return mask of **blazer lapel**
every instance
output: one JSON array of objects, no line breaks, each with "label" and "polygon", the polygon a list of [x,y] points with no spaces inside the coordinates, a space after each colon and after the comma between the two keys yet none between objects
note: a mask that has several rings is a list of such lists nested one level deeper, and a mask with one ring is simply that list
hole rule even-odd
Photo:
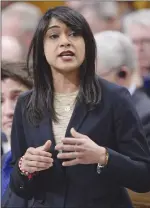
[{"label": "blazer lapel", "polygon": [[54,138],[52,126],[52,122],[51,117],[49,113],[47,113],[44,118],[40,124],[38,128],[39,128],[39,132],[38,130],[40,137],[40,139],[42,143],[41,145],[43,145],[47,140],[51,140],[52,143],[50,149],[51,154],[52,152],[52,157],[54,160],[54,166],[57,166],[62,173],[63,170],[62,165],[60,159],[57,159],[58,150],[57,152],[55,149],[55,147],[56,143]]},{"label": "blazer lapel", "polygon": [[38,126],[40,135],[41,139],[40,137],[42,144],[40,145],[43,145],[47,140],[51,140],[52,143],[50,148],[50,152],[54,152],[55,142],[55,141],[52,128],[52,122],[50,118],[51,118],[50,114],[48,112],[44,117],[40,124],[39,123],[39,128]]},{"label": "blazer lapel", "polygon": [[88,111],[87,106],[83,103],[82,103],[79,101],[78,100],[75,106],[75,108],[72,115],[66,131],[65,137],[71,137],[70,130],[72,127],[75,128],[75,129],[77,132],[79,128],[83,122],[86,117],[88,113]]},{"label": "blazer lapel", "polygon": [[[77,102],[74,109],[73,113],[69,122],[66,130],[65,137],[71,137],[70,130],[73,126],[77,131],[81,125],[86,117],[88,113],[88,110],[86,104],[82,103],[79,101],[77,101]],[[46,113],[43,119],[37,128],[39,128],[39,135],[36,135],[39,137],[40,135],[41,145],[42,145],[48,140],[50,139],[52,143],[50,150],[51,151],[53,152],[55,149],[55,145],[56,145],[53,133],[52,124],[51,116],[50,113]]]}]

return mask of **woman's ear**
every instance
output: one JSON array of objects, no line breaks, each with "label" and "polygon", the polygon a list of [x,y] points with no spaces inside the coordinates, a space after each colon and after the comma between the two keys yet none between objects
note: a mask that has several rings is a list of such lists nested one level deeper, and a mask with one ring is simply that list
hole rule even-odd
[{"label": "woman's ear", "polygon": [[126,79],[129,73],[129,71],[128,67],[124,66],[121,67],[121,68],[117,73],[118,78],[122,79]]}]

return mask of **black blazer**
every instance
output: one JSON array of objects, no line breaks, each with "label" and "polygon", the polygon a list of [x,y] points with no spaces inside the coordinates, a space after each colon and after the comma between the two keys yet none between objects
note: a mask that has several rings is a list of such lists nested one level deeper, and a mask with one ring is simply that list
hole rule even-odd
[{"label": "black blazer", "polygon": [[150,99],[142,89],[137,89],[132,96],[132,99],[134,104],[136,108],[143,125],[146,136],[149,146],[150,148]]},{"label": "black blazer", "polygon": [[[139,118],[133,106],[131,97],[126,89],[117,86],[101,79],[100,80],[102,96],[101,101],[95,109],[88,111],[85,105],[78,102],[76,106],[66,132],[66,137],[70,136],[70,130],[72,126],[78,131],[88,136],[99,145],[108,147],[109,155],[109,161],[107,165],[99,175],[96,170],[97,164],[83,165],[78,165],[70,167],[62,167],[61,160],[56,159],[57,153],[54,149],[55,145],[54,137],[52,131],[52,126],[50,114],[46,113],[44,118],[41,122],[39,126],[35,127],[29,124],[23,114],[25,94],[20,97],[17,104],[15,112],[12,130],[12,151],[14,168],[11,176],[10,185],[11,189],[23,198],[29,198],[34,197],[33,204],[30,204],[31,207],[40,208],[44,207],[55,208],[128,208],[132,206],[124,187],[131,189],[138,192],[146,192],[150,190],[150,153],[148,147]],[[54,159],[54,166],[48,170],[42,171],[30,181],[24,176],[20,175],[18,168],[18,160],[25,152],[28,147],[37,147],[43,145],[47,139],[52,139],[51,151]]]},{"label": "black blazer", "polygon": [[[9,186],[8,186],[5,192],[1,197],[1,207],[4,208],[27,208],[28,206],[28,200],[26,200],[18,196],[11,190]],[[2,156],[1,163],[2,171],[4,171],[4,166],[6,165],[5,162],[6,164],[6,159],[8,158],[8,154],[10,153],[6,153]],[[7,159],[7,164],[8,166],[11,164],[8,164],[8,160]],[[2,177],[2,180],[4,180],[4,177]],[[1,190],[3,190],[4,187],[3,186]],[[8,171],[7,174],[9,174]],[[6,177],[5,180],[7,179]],[[7,176],[8,178],[8,175]]]}]

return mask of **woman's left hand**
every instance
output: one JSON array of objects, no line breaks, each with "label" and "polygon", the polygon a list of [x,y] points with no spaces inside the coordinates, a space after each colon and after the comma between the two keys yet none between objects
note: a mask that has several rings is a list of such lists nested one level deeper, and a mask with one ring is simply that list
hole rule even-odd
[{"label": "woman's left hand", "polygon": [[105,164],[106,150],[105,148],[98,145],[94,142],[87,136],[77,132],[73,127],[71,130],[71,136],[72,134],[73,138],[63,138],[61,143],[57,144],[55,147],[56,150],[60,151],[57,156],[57,158],[65,160],[65,159],[68,161],[63,162],[62,165],[65,166],[71,166],[79,164],[91,164],[100,163],[101,165]]}]

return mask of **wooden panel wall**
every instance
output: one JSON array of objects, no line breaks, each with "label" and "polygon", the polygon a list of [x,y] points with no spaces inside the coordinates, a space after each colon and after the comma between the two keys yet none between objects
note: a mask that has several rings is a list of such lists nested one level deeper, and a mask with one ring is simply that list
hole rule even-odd
[{"label": "wooden panel wall", "polygon": [[48,9],[48,8],[58,6],[64,5],[64,1],[29,1],[29,3],[31,3],[39,7],[44,14]]}]

